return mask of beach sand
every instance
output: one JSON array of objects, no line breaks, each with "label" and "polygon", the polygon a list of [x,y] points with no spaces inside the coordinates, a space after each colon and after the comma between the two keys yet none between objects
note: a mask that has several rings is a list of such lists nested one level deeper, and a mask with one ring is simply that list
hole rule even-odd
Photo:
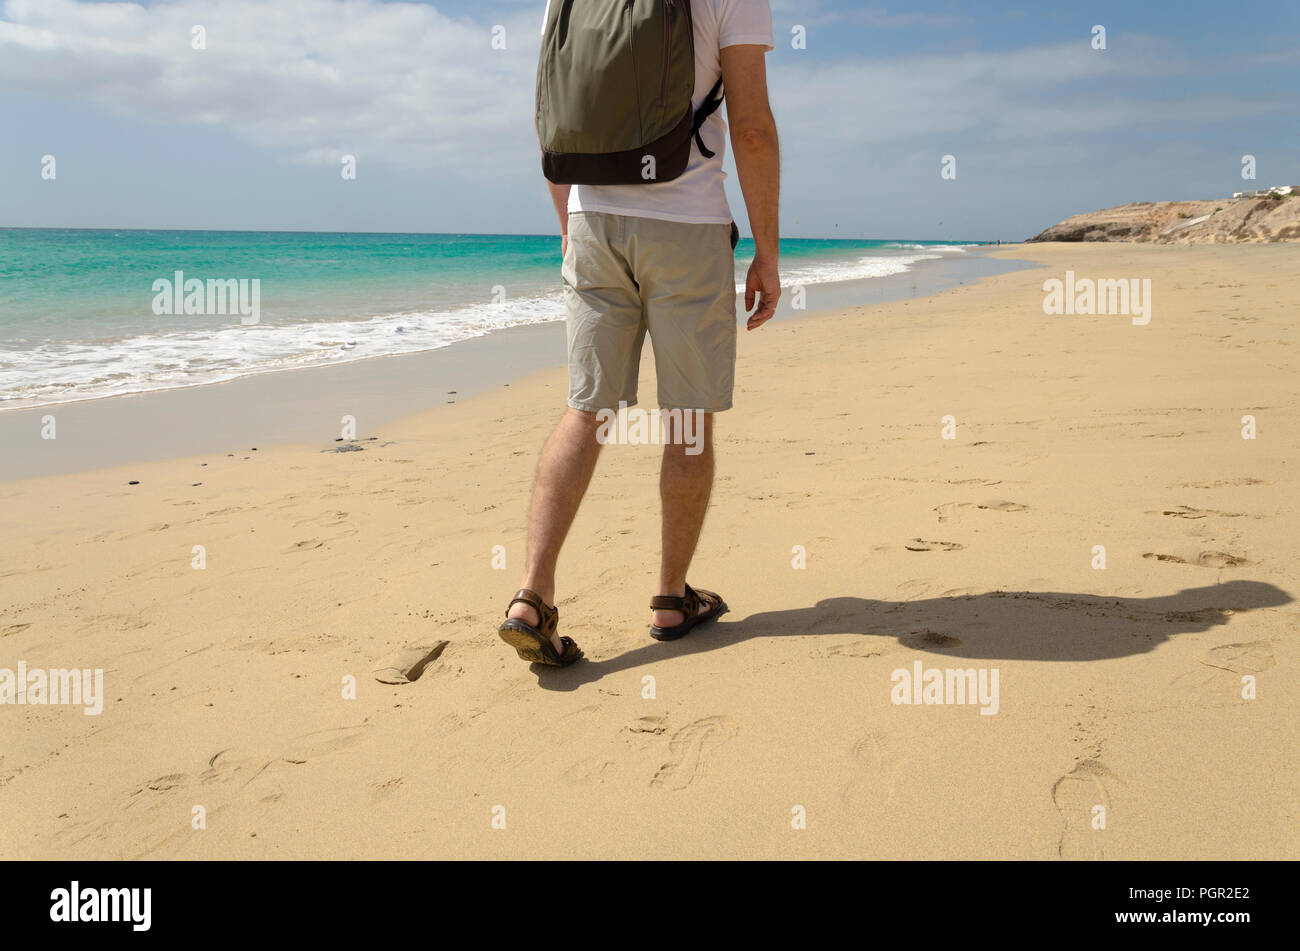
[{"label": "beach sand", "polygon": [[[676,644],[647,637],[658,559],[657,446],[608,446],[560,563],[559,620],[589,658],[568,670],[530,669],[494,633],[520,575],[527,498],[538,448],[561,411],[566,379],[559,368],[390,424],[360,452],[321,452],[332,444],[281,446],[0,484],[0,667],[104,668],[105,707],[97,717],[70,706],[0,706],[0,858],[872,857],[879,858],[1296,858],[1300,853],[1295,735],[1299,718],[1295,487],[1300,276],[1294,247],[1183,246],[1025,245],[1001,253],[1046,265],[934,295],[773,324],[741,337],[735,410],[719,417],[718,480],[691,582],[724,593],[732,613]],[[1123,316],[1045,316],[1042,283],[1070,269],[1083,278],[1151,278],[1154,315],[1145,327]],[[933,667],[998,672],[998,705],[892,703],[894,671]],[[415,683],[382,685],[370,673],[397,650],[451,642]],[[653,368],[645,361],[641,400],[653,406]],[[1242,439],[1244,415],[1256,417],[1258,439]]]}]

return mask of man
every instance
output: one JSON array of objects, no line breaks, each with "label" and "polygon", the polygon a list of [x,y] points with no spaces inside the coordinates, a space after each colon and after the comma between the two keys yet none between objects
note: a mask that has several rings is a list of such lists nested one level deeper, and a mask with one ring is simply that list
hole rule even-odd
[{"label": "man", "polygon": [[[567,411],[543,447],[532,496],[523,582],[498,633],[527,661],[563,667],[583,656],[575,641],[559,634],[554,587],[558,554],[592,476],[600,450],[598,412],[636,404],[639,361],[644,337],[648,331],[655,354],[660,409],[694,413],[703,429],[689,450],[679,430],[666,439],[661,467],[662,549],[659,589],[652,601],[652,637],[673,640],[727,610],[720,595],[687,585],[686,577],[700,534],[713,483],[713,414],[731,408],[736,339],[734,252],[737,235],[723,187],[723,162],[728,124],[714,111],[698,130],[706,151],[693,147],[684,173],[670,181],[629,185],[549,185],[560,225],[567,316],[570,384]],[[774,47],[768,0],[691,0],[695,63],[694,107],[698,109],[718,80],[722,80],[731,141],[756,249],[744,290],[748,330],[757,329],[773,315],[780,293],[778,270],[779,151],[777,133],[767,96],[765,54]]]}]

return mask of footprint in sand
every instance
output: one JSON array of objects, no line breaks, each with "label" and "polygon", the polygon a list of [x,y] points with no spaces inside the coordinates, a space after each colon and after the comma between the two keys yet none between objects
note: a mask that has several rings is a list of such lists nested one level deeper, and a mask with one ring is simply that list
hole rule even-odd
[{"label": "footprint in sand", "polygon": [[1249,566],[1252,562],[1243,557],[1220,551],[1205,551],[1195,554],[1186,553],[1180,555],[1150,552],[1143,554],[1142,558],[1177,564],[1187,564],[1210,568],[1223,568]]},{"label": "footprint in sand", "polygon": [[332,510],[324,513],[306,518],[294,523],[293,527],[297,528],[306,525],[318,525],[326,527],[331,527],[340,524],[346,520],[348,516],[347,512],[336,510]]},{"label": "footprint in sand", "polygon": [[400,776],[381,781],[375,779],[369,783],[371,790],[371,799],[372,803],[378,803],[392,794],[404,781],[403,777]]},{"label": "footprint in sand", "polygon": [[1177,623],[1192,623],[1201,624],[1205,623],[1218,624],[1226,623],[1226,619],[1232,616],[1235,612],[1231,609],[1211,608],[1206,608],[1188,611],[1177,611],[1167,612],[1162,615],[1166,621]]},{"label": "footprint in sand", "polygon": [[811,652],[810,656],[818,659],[823,658],[840,657],[864,659],[881,656],[887,652],[879,639],[863,633],[858,639],[848,643],[835,645],[824,649],[816,648]]},{"label": "footprint in sand", "polygon": [[214,783],[226,784],[238,780],[238,788],[242,789],[271,765],[271,761],[264,756],[256,757],[245,757],[233,755],[231,750],[227,749],[213,754],[208,761],[208,768],[198,775],[201,785],[208,785]]},{"label": "footprint in sand", "polygon": [[321,548],[324,543],[321,539],[312,538],[307,540],[298,541],[283,551],[286,553],[292,553],[306,551]]},{"label": "footprint in sand", "polygon": [[188,806],[181,813],[176,802],[181,789],[188,784],[190,777],[184,773],[172,773],[118,788],[119,805],[94,820],[71,820],[54,832],[54,839],[65,847],[72,848],[90,839],[100,844],[114,831],[129,823],[135,829],[132,837],[133,847],[138,849],[147,840],[153,839],[153,844],[137,855],[145,855],[161,842],[157,838],[160,830],[173,830],[188,829],[187,819],[177,823],[177,815],[188,816]]},{"label": "footprint in sand", "polygon": [[404,685],[418,680],[429,666],[438,660],[450,642],[441,639],[431,645],[415,646],[394,653],[377,663],[371,674],[381,683],[393,685]]},{"label": "footprint in sand", "polygon": [[288,744],[281,756],[284,760],[294,763],[302,763],[353,747],[361,743],[368,734],[369,727],[364,726],[343,727],[312,732],[296,738]]},{"label": "footprint in sand", "polygon": [[1173,488],[1191,488],[1202,489],[1270,484],[1264,480],[1247,477],[1214,480],[1176,484],[1169,486]]},{"label": "footprint in sand", "polygon": [[242,507],[235,506],[215,510],[205,513],[201,518],[208,519],[225,515],[232,514],[244,511]]},{"label": "footprint in sand", "polygon": [[959,509],[973,508],[979,510],[1006,512],[1016,512],[1027,511],[1030,507],[1011,501],[994,499],[980,502],[952,502],[943,504],[934,508],[940,522],[944,522],[957,515]]},{"label": "footprint in sand", "polygon": [[1029,506],[1019,503],[1002,500],[991,500],[974,504],[977,509],[986,510],[1008,512],[1014,512],[1027,511]]},{"label": "footprint in sand", "polygon": [[1147,511],[1146,514],[1167,516],[1190,519],[1200,519],[1212,516],[1231,518],[1243,517],[1244,513],[1227,512],[1216,510],[1203,510],[1184,505],[1158,510]]},{"label": "footprint in sand", "polygon": [[709,716],[693,722],[675,732],[669,740],[669,761],[659,768],[649,784],[653,787],[662,787],[676,790],[685,789],[706,772],[706,755],[736,735],[737,728],[733,720],[726,716]]},{"label": "footprint in sand", "polygon": [[625,728],[632,733],[657,735],[665,733],[667,717],[658,716],[646,716],[638,718]]},{"label": "footprint in sand", "polygon": [[0,638],[17,634],[31,627],[31,623],[20,623],[10,625],[0,629]]},{"label": "footprint in sand", "polygon": [[852,748],[852,777],[841,791],[840,798],[842,803],[848,807],[874,811],[893,796],[895,786],[892,771],[887,769],[882,743],[883,734],[870,733],[856,740]]},{"label": "footprint in sand", "polygon": [[1063,827],[1058,844],[1058,857],[1069,860],[1103,859],[1107,833],[1105,829],[1094,828],[1094,824],[1103,821],[1096,811],[1099,806],[1105,811],[1101,814],[1107,824],[1110,820],[1111,802],[1107,784],[1116,781],[1114,775],[1097,759],[1084,759],[1054,783],[1051,793],[1053,802],[1061,816]]},{"label": "footprint in sand", "polygon": [[949,648],[960,646],[962,642],[959,638],[930,630],[921,630],[900,635],[897,640],[906,647],[919,650],[931,650]]},{"label": "footprint in sand", "polygon": [[1202,664],[1239,675],[1254,674],[1273,667],[1276,663],[1276,658],[1269,643],[1265,640],[1221,645],[1211,649],[1196,659]]},{"label": "footprint in sand", "polygon": [[184,783],[188,779],[187,774],[170,774],[156,778],[147,782],[145,786],[150,790],[159,792],[166,791],[176,788]]},{"label": "footprint in sand", "polygon": [[963,550],[964,546],[958,543],[942,541],[929,541],[918,538],[916,538],[905,544],[905,548],[910,551],[918,551],[918,552],[935,550],[942,551],[956,551]]},{"label": "footprint in sand", "polygon": [[615,767],[613,762],[597,755],[583,759],[571,765],[563,774],[564,780],[571,785],[586,786],[598,785],[604,782],[606,774]]},{"label": "footprint in sand", "polygon": [[288,653],[306,653],[331,648],[344,642],[343,638],[333,635],[321,633],[300,637],[275,638],[266,640],[250,640],[231,645],[231,649],[241,651],[257,651],[272,656]]}]

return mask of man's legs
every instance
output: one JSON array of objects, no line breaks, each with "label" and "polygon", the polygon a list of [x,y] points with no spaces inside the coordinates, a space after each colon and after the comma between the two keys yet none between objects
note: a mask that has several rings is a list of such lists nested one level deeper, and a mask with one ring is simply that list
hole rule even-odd
[{"label": "man's legs", "polygon": [[[521,587],[534,590],[548,606],[554,603],[556,566],[560,550],[590,481],[599,455],[600,445],[596,438],[597,414],[569,408],[545,443],[537,469],[531,502],[523,581]],[[523,602],[511,606],[508,616],[536,626],[539,622],[536,610]],[[558,654],[565,652],[557,631],[551,638]]]},{"label": "man's legs", "polygon": [[[659,594],[684,596],[687,572],[698,542],[710,496],[714,473],[713,434],[713,413],[701,413],[698,417],[702,432],[694,447],[678,432],[666,441],[661,465],[660,488],[662,511],[662,550]],[[661,627],[673,627],[685,619],[681,611],[655,610],[652,623]],[[699,454],[688,453],[687,448],[699,448]],[[701,603],[700,612],[707,610],[707,605]]]}]

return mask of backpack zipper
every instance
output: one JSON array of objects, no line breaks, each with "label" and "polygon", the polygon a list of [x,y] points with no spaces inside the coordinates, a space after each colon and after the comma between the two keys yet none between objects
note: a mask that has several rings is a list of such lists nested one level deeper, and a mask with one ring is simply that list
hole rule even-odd
[{"label": "backpack zipper", "polygon": [[663,36],[661,66],[661,80],[658,101],[658,106],[661,110],[665,107],[669,72],[669,62],[671,42],[671,15],[675,7],[674,0],[664,0],[663,9]]},{"label": "backpack zipper", "polygon": [[626,0],[624,11],[627,17],[628,27],[628,50],[632,60],[633,87],[636,91],[637,99],[639,128],[643,143],[645,137],[643,117],[641,113],[641,107],[639,75],[636,64],[636,46],[635,39],[632,35],[633,19],[633,9],[635,0]]}]

